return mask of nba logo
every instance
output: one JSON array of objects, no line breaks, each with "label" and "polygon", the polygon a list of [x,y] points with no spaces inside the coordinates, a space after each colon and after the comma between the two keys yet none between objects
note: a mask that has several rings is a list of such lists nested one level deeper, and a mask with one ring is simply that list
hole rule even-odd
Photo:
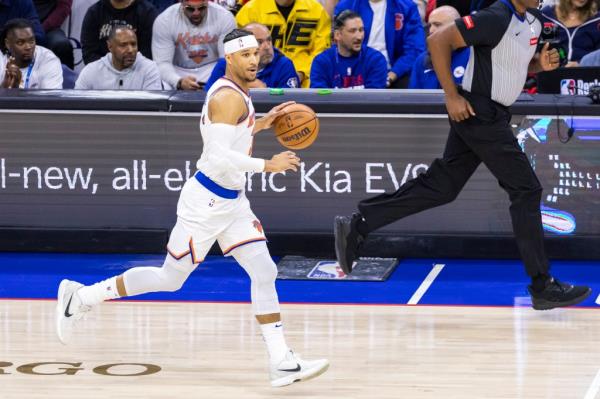
[{"label": "nba logo", "polygon": [[319,261],[308,274],[306,278],[317,279],[343,279],[347,276],[341,269],[337,262],[333,261]]},{"label": "nba logo", "polygon": [[572,95],[576,94],[576,83],[574,79],[563,79],[560,84],[561,92],[562,95]]}]

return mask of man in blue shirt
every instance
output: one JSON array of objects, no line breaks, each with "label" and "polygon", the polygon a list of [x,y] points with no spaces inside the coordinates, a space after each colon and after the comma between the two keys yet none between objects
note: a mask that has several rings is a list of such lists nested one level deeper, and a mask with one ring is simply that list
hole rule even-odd
[{"label": "man in blue shirt", "polygon": [[[417,58],[413,67],[408,88],[413,89],[441,89],[441,86],[433,68],[430,55],[427,49]],[[460,16],[458,12],[454,7],[448,6],[443,6],[433,10],[429,17],[429,30],[428,34],[432,34],[437,30],[446,25],[452,23]],[[461,84],[462,80],[469,57],[470,51],[469,47],[467,47],[453,51],[451,62],[451,68],[454,81],[457,85]]]},{"label": "man in blue shirt", "polygon": [[339,15],[343,10],[350,9],[360,15],[364,23],[365,29],[365,39],[366,45],[380,51],[388,61],[388,86],[395,88],[406,88],[411,70],[418,55],[426,49],[425,42],[425,35],[418,10],[413,0],[341,0],[335,8],[334,15]]},{"label": "man in blue shirt", "polygon": [[34,33],[37,44],[44,45],[46,41],[44,32],[34,5],[32,0],[0,0],[0,29],[1,31],[7,21],[14,19],[21,18],[29,20],[33,26]]},{"label": "man in blue shirt", "polygon": [[[297,73],[291,60],[285,56],[277,49],[273,47],[271,34],[269,29],[264,25],[257,23],[251,23],[242,28],[251,32],[256,38],[259,44],[259,70],[257,74],[257,79],[249,84],[250,87],[257,88],[299,88],[299,79]],[[216,64],[209,78],[204,87],[204,91],[208,91],[215,81],[225,75],[226,65],[225,59],[221,57]]]},{"label": "man in blue shirt", "polygon": [[384,56],[378,51],[365,45],[364,40],[365,34],[363,21],[358,14],[350,10],[345,10],[335,17],[334,24],[334,37],[335,45],[316,56],[312,63],[310,75],[310,88],[348,88],[352,89],[373,88],[385,88],[387,77],[387,63]]}]

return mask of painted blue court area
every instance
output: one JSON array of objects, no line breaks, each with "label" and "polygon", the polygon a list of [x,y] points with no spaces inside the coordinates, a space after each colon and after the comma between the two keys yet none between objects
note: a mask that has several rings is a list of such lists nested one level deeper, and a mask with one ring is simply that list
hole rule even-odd
[{"label": "painted blue court area", "polygon": [[[526,288],[528,279],[520,262],[507,260],[410,259],[402,260],[392,275],[384,282],[306,281],[277,280],[277,286],[281,302],[377,304],[405,304],[409,302],[427,305],[510,306],[529,306]],[[119,274],[132,267],[139,266],[161,266],[163,255],[100,255],[0,253],[0,298],[28,298],[47,299],[54,298],[60,279],[67,278],[88,284]],[[153,293],[131,298],[143,300],[202,301],[249,302],[249,278],[232,258],[214,256],[206,259],[191,276],[180,291],[172,293]],[[592,295],[579,306],[596,307],[596,299],[600,291],[600,261],[554,261],[552,267],[553,274],[560,279],[574,283],[590,285],[593,291]],[[432,270],[439,272],[432,279]]]}]

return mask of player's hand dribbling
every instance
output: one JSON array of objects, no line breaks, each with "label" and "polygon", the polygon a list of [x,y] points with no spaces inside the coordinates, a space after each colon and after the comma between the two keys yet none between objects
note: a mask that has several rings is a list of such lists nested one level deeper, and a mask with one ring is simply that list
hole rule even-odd
[{"label": "player's hand dribbling", "polygon": [[278,117],[285,114],[284,108],[295,103],[295,101],[289,101],[278,105],[272,108],[265,116],[261,118],[262,128],[265,129],[270,128]]},{"label": "player's hand dribbling", "polygon": [[264,172],[283,172],[289,170],[297,171],[300,164],[300,158],[296,156],[295,152],[289,151],[285,151],[280,153],[273,156],[270,160],[266,160]]},{"label": "player's hand dribbling", "polygon": [[450,96],[446,95],[446,106],[449,116],[452,121],[459,122],[463,121],[467,119],[472,116],[475,116],[475,113],[471,105],[462,95],[456,94],[457,95]]}]

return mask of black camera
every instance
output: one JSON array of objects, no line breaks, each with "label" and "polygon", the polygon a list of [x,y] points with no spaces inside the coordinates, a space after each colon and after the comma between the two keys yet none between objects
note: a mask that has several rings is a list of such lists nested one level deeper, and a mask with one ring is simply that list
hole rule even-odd
[{"label": "black camera", "polygon": [[568,56],[567,51],[561,44],[558,32],[559,27],[552,22],[544,22],[543,24],[541,37],[540,38],[540,45],[543,46],[547,43],[549,43],[549,49],[557,49],[559,56],[559,66],[561,67],[567,64],[568,60]]},{"label": "black camera", "polygon": [[589,96],[594,104],[600,104],[600,85],[593,85],[589,87],[588,97]]}]

